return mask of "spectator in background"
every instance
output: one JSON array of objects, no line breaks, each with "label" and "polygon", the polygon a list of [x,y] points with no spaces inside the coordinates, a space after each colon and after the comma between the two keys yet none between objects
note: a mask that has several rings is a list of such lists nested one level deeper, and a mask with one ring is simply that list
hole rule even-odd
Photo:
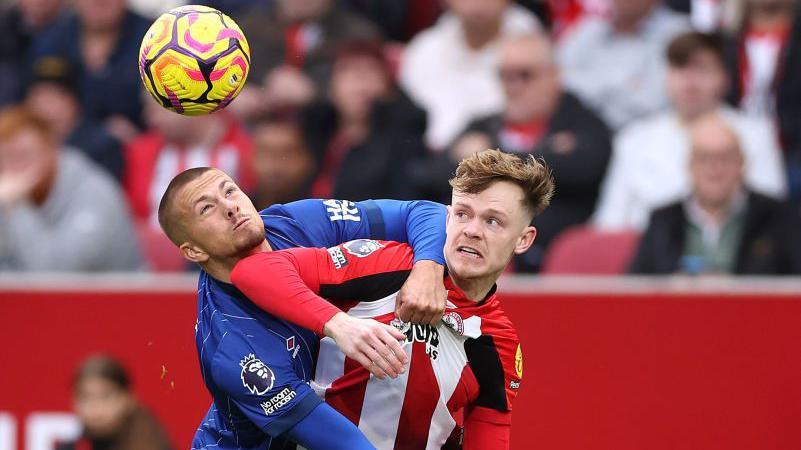
[{"label": "spectator in background", "polygon": [[216,167],[229,173],[246,190],[253,188],[253,179],[249,164],[251,160],[252,144],[251,138],[241,122],[224,112],[193,117],[181,115],[161,107],[145,91],[140,91],[145,104],[144,115],[148,130],[130,142],[124,151],[125,167],[123,182],[136,221],[148,221],[152,227],[159,228],[157,218],[158,204],[171,179],[185,169],[202,166]]},{"label": "spectator in background", "polygon": [[62,9],[62,0],[17,0],[7,9],[0,7],[0,30],[4,31],[0,42],[0,107],[20,100],[24,85],[24,69],[29,48],[34,37],[57,19]]},{"label": "spectator in background", "polygon": [[104,123],[110,133],[123,143],[138,134],[138,127],[141,123],[141,99],[138,94],[141,84],[137,67],[135,63],[142,38],[151,22],[126,8],[126,0],[73,0],[74,14],[60,20],[35,40],[32,50],[32,64],[43,57],[57,57],[66,59],[77,72],[79,96],[84,113],[90,118]]},{"label": "spectator in background", "polygon": [[597,225],[607,229],[626,228],[644,229],[650,212],[654,209],[677,200],[689,192],[690,184],[686,169],[690,151],[688,128],[699,117],[717,111],[738,135],[744,152],[749,161],[745,171],[745,177],[750,187],[763,194],[779,198],[786,194],[786,175],[773,128],[767,120],[747,117],[723,104],[722,99],[728,87],[720,40],[712,35],[690,32],[673,39],[667,51],[669,66],[667,77],[667,89],[673,109],[634,123],[620,132],[615,140],[612,160],[602,190],[594,220]]},{"label": "spectator in background", "polygon": [[25,100],[26,107],[33,113],[49,123],[55,134],[58,141],[85,154],[95,163],[110,173],[118,182],[122,179],[123,161],[121,144],[99,123],[83,115],[77,94],[74,73],[66,60],[54,57],[40,58],[32,67],[33,77],[29,85]]},{"label": "spectator in background", "polygon": [[233,111],[243,117],[252,117],[265,112],[265,109],[282,109],[293,106],[301,107],[324,94],[336,49],[344,42],[355,40],[372,40],[380,37],[379,31],[372,23],[350,11],[335,0],[277,0],[271,9],[259,7],[233,17],[243,30],[251,47],[252,63],[249,83],[232,105]]},{"label": "spectator in background", "polygon": [[424,112],[415,106],[396,88],[379,43],[353,42],[342,47],[333,64],[329,90],[329,99],[313,104],[304,112],[303,123],[304,134],[313,152],[318,157],[320,169],[312,185],[311,195],[316,198],[345,198],[356,201],[371,198],[394,198],[399,185],[404,182],[404,166],[407,160],[426,153],[422,138],[426,124]]},{"label": "spectator in background", "polygon": [[[452,149],[453,164],[478,151],[490,148],[499,148],[508,152],[536,155],[543,158],[551,169],[558,188],[547,211],[537,218],[537,246],[516,258],[516,271],[538,271],[542,254],[556,235],[567,227],[586,222],[592,214],[611,151],[611,135],[606,125],[574,96],[562,87],[551,44],[545,35],[536,34],[510,38],[501,44],[499,78],[504,89],[506,106],[503,112],[474,121]],[[441,175],[442,181],[448,178],[449,172]]]},{"label": "spectator in background", "polygon": [[801,11],[796,0],[743,0],[744,7],[741,21],[737,30],[737,50],[729,53],[729,65],[734,81],[731,91],[730,100],[741,107],[746,113],[764,116],[776,120],[788,165],[791,193],[796,201],[801,202]]},{"label": "spectator in background", "polygon": [[290,202],[308,197],[311,181],[315,168],[314,159],[304,140],[300,126],[292,120],[277,118],[262,118],[254,123],[252,132],[254,147],[251,166],[254,173],[255,187],[249,195],[258,211],[274,204]]},{"label": "spectator in background", "polygon": [[5,270],[32,271],[88,271],[135,270],[141,266],[140,255],[135,242],[129,214],[121,190],[111,177],[79,153],[61,147],[49,125],[21,107],[12,107],[0,114],[0,266]]},{"label": "spectator in background", "polygon": [[738,19],[742,3],[747,0],[666,0],[666,5],[678,12],[688,15],[693,28],[698,31],[705,32],[713,32],[723,29],[729,29]]},{"label": "spectator in background", "polygon": [[75,411],[83,427],[83,433],[77,441],[57,445],[55,450],[171,450],[172,447],[163,429],[151,413],[137,401],[135,395],[131,390],[129,376],[119,362],[110,357],[101,355],[88,358],[78,370],[73,380],[73,399]]},{"label": "spectator in background", "polygon": [[[776,90],[779,83],[801,82],[801,73],[786,73],[784,61],[789,57],[788,48],[789,39],[793,25],[797,0],[745,0],[742,21],[737,31],[737,51],[730,55],[729,63],[733,80],[731,96],[733,101],[747,114],[756,116],[773,118],[776,111]],[[798,103],[797,99],[791,101]]]},{"label": "spectator in background", "polygon": [[559,51],[559,58],[566,85],[584,101],[599,112],[607,124],[617,130],[636,119],[655,112],[666,106],[664,87],[665,65],[664,50],[672,38],[689,28],[686,18],[665,8],[660,0],[612,0],[611,19],[589,18],[579,23],[571,33],[562,40]]},{"label": "spectator in background", "polygon": [[504,37],[536,31],[541,26],[533,14],[508,0],[445,0],[449,10],[442,15],[434,26],[422,32],[411,41],[405,51],[400,68],[400,84],[411,99],[427,111],[429,123],[426,135],[426,143],[435,150],[445,150],[471,120],[500,111],[503,105],[503,91],[497,78],[497,43]]},{"label": "spectator in background", "polygon": [[689,168],[692,190],[689,197],[654,211],[631,268],[631,272],[644,274],[699,273],[723,273],[773,275],[801,274],[801,222],[785,205],[749,190],[744,180],[744,167],[748,165],[738,143],[738,137],[723,118],[715,113],[696,120],[690,131],[692,150],[689,162]]}]

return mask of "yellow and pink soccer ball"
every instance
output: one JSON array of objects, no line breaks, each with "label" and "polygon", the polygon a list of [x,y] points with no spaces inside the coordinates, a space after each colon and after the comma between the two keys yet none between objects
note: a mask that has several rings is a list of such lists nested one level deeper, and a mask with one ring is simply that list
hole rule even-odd
[{"label": "yellow and pink soccer ball", "polygon": [[193,116],[214,112],[224,108],[238,95],[244,85],[250,69],[250,49],[244,34],[234,21],[216,9],[194,4],[173,9],[157,18],[144,36],[139,52],[139,70],[141,78],[147,90],[160,105],[181,114]]}]

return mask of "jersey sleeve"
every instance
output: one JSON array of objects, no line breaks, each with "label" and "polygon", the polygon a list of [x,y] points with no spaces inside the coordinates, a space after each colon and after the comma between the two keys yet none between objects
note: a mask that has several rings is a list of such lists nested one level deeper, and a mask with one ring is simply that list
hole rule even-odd
[{"label": "jersey sleeve", "polygon": [[277,437],[306,417],[321,401],[313,392],[310,386],[296,374],[291,356],[282,346],[275,345],[275,339],[266,332],[248,341],[235,336],[225,339],[218,348],[211,366],[213,381],[219,390],[227,396],[227,401],[218,401],[218,408],[237,408],[245,417],[268,435]]},{"label": "jersey sleeve", "polygon": [[370,200],[358,202],[331,199],[327,200],[303,200],[282,205],[281,211],[302,224],[313,245],[319,247],[333,247],[343,242],[359,239],[369,239],[395,241],[409,243],[414,250],[415,262],[421,260],[432,260],[444,266],[445,221],[446,211],[444,205],[427,201]]},{"label": "jersey sleeve", "polygon": [[492,334],[485,334],[476,339],[470,339],[464,343],[469,362],[479,385],[479,394],[472,406],[476,408],[483,408],[503,413],[510,413],[506,417],[510,420],[513,403],[516,397],[522,381],[523,371],[522,351],[516,333],[512,327],[498,331]]},{"label": "jersey sleeve", "polygon": [[479,384],[479,395],[470,407],[465,419],[463,450],[478,450],[488,448],[503,450],[509,448],[513,402],[517,395],[522,378],[522,353],[516,333],[512,327],[505,327],[492,334],[483,335],[477,339],[469,340],[466,348],[472,369]]},{"label": "jersey sleeve", "polygon": [[340,310],[326,300],[341,301],[370,301],[383,298],[400,289],[412,267],[414,255],[411,247],[405,244],[365,239],[359,239],[326,249],[300,248],[256,254],[243,259],[233,269],[231,279],[233,284],[255,304],[271,314],[322,335],[324,324]]}]

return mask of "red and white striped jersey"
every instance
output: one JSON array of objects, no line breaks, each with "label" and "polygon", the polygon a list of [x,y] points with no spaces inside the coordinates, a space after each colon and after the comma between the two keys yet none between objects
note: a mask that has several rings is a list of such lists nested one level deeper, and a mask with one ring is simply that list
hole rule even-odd
[{"label": "red and white striped jersey", "polygon": [[[355,361],[345,357],[329,337],[321,341],[313,388],[332,406],[354,423],[378,449],[436,449],[460,445],[462,427],[470,418],[506,427],[510,425],[512,403],[520,386],[522,375],[522,356],[516,331],[502,310],[494,290],[481,302],[471,301],[445,276],[449,304],[439,326],[405,324],[394,316],[396,294],[412,270],[413,250],[406,244],[368,240],[357,240],[327,249],[295,249],[277,252],[265,257],[270,262],[273,294],[277,295],[281,291],[291,298],[304,286],[323,297],[333,301],[353,316],[374,319],[397,327],[408,336],[402,346],[410,357],[405,373],[395,379],[377,379]],[[298,278],[284,276],[280,261],[291,266]],[[465,441],[471,431],[465,426]]]}]

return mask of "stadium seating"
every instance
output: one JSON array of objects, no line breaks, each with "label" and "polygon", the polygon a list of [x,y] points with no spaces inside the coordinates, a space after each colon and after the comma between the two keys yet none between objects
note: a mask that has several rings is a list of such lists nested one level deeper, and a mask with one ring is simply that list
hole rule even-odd
[{"label": "stadium seating", "polygon": [[610,232],[597,230],[589,226],[577,226],[568,229],[558,236],[552,243],[545,256],[542,272],[544,274],[588,274],[609,275],[626,273],[629,264],[636,250],[640,236],[638,232],[633,230]]}]

